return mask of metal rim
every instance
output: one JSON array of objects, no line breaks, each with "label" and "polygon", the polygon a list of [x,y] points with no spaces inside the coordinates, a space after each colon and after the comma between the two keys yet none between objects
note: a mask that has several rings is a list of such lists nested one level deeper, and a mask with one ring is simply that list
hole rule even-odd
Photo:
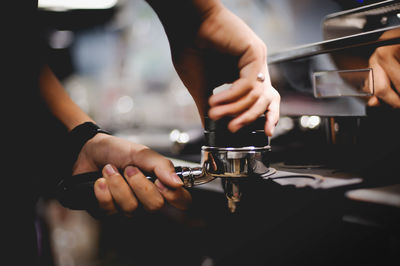
[{"label": "metal rim", "polygon": [[255,151],[270,150],[271,148],[270,144],[262,147],[251,146],[241,147],[220,147],[206,146],[202,146],[201,150],[202,149],[204,151],[241,151],[239,152],[246,151]]}]

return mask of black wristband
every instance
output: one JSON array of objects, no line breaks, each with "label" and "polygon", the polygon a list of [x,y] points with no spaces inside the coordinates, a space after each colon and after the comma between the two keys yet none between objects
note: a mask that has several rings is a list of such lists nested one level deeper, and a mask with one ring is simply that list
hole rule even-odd
[{"label": "black wristband", "polygon": [[68,133],[68,145],[70,162],[70,168],[72,171],[72,168],[77,159],[80,152],[85,143],[99,133],[103,133],[111,135],[110,133],[102,129],[97,125],[91,122],[86,122],[77,126]]}]

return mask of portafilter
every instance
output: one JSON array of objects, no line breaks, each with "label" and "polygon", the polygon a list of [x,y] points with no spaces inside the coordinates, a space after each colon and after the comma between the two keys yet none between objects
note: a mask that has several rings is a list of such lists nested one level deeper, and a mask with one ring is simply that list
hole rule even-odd
[{"label": "portafilter", "polygon": [[[216,121],[205,117],[205,125],[204,130],[205,144],[201,149],[201,167],[192,167],[179,166],[175,167],[175,171],[184,183],[184,187],[189,188],[207,183],[217,178],[221,179],[225,194],[228,200],[228,206],[232,213],[236,210],[236,205],[240,200],[241,193],[239,185],[242,179],[257,178],[264,178],[272,174],[276,171],[269,166],[271,148],[269,139],[264,133],[265,117],[264,114],[250,124],[245,126],[235,133],[230,132],[227,128],[227,126],[232,117],[227,117]],[[73,209],[84,209],[93,211],[98,206],[93,187],[95,182],[98,178],[102,177],[102,173],[99,171],[70,176],[62,178],[58,185],[58,197],[60,201],[65,207]],[[150,180],[155,180],[154,174],[146,174]]]}]

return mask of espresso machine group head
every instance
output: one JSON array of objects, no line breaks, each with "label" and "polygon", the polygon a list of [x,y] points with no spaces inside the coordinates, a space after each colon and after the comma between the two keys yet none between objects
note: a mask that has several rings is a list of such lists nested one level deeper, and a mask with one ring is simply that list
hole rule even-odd
[{"label": "espresso machine group head", "polygon": [[[252,178],[264,178],[273,174],[275,170],[269,167],[271,146],[270,148],[269,139],[264,133],[265,116],[260,116],[257,120],[250,124],[245,126],[235,133],[229,131],[227,126],[232,117],[228,117],[215,121],[205,117],[205,125],[204,130],[205,144],[201,149],[201,166],[192,168],[191,167],[179,166],[175,167],[176,173],[182,180],[186,188],[204,184],[209,182],[217,178],[221,179],[223,188],[228,201],[228,206],[231,212],[235,212],[236,208],[236,204],[240,201],[241,192],[239,187],[241,180]],[[58,197],[61,203],[66,207],[73,209],[90,209],[97,205],[93,187],[96,180],[102,176],[102,172],[91,172],[62,178],[58,185]],[[154,176],[147,174],[149,179],[155,180]]]}]

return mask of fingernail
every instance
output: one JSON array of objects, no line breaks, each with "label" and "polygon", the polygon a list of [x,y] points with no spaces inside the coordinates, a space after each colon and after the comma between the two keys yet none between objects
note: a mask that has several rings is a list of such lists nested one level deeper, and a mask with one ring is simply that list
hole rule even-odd
[{"label": "fingernail", "polygon": [[138,173],[138,169],[136,167],[128,166],[125,170],[127,176],[130,177],[136,175]]},{"label": "fingernail", "polygon": [[99,188],[102,190],[106,190],[107,189],[107,185],[105,180],[104,179],[100,179],[98,183],[99,184]]},{"label": "fingernail", "polygon": [[168,188],[163,185],[159,180],[156,180],[154,183],[159,190],[160,192],[164,192],[168,190]]},{"label": "fingernail", "polygon": [[183,183],[179,176],[175,173],[172,173],[171,176],[173,180],[176,184],[183,185]]},{"label": "fingernail", "polygon": [[115,174],[116,172],[112,165],[108,164],[105,166],[105,173],[109,176],[111,176]]}]

